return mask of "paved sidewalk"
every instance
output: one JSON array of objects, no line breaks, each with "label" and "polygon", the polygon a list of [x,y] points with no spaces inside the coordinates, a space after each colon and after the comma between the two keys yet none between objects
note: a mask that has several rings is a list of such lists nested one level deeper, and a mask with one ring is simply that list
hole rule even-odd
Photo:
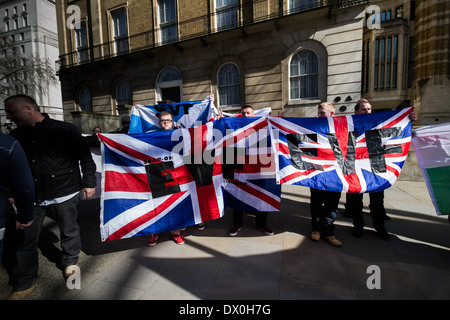
[{"label": "paved sidewalk", "polygon": [[[82,230],[83,251],[80,257],[81,279],[81,289],[68,289],[58,266],[59,244],[57,226],[50,220],[46,220],[43,235],[50,246],[42,250],[40,261],[40,275],[36,289],[28,300],[72,300],[102,299],[139,300],[143,299],[168,300],[266,300],[318,299],[370,300],[375,299],[450,299],[450,223],[446,216],[436,216],[424,182],[397,181],[395,186],[385,191],[385,203],[391,221],[386,222],[386,228],[392,235],[391,240],[386,241],[378,237],[371,225],[370,216],[365,214],[366,228],[361,239],[351,237],[352,221],[341,213],[336,220],[336,235],[343,243],[342,248],[335,248],[322,239],[317,243],[310,241],[309,189],[303,187],[283,186],[281,213],[269,214],[268,223],[276,234],[268,237],[256,230],[253,217],[246,214],[243,228],[236,237],[228,237],[227,232],[232,225],[231,210],[223,218],[207,222],[205,231],[198,231],[191,226],[184,232],[186,243],[180,246],[171,241],[169,233],[161,235],[156,247],[146,247],[147,237],[142,237],[102,243],[99,236],[99,200],[80,201],[79,219]],[[373,275],[367,271],[372,264],[380,268],[380,289],[368,289],[366,280]],[[0,267],[0,300],[10,293],[5,270]],[[342,210],[346,198],[343,194],[340,206]],[[364,198],[367,213],[367,194]]]}]

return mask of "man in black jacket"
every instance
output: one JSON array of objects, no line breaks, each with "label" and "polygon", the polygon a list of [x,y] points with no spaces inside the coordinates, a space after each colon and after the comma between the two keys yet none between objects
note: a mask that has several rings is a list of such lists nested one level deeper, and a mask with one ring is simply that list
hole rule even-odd
[{"label": "man in black jacket", "polygon": [[[34,221],[30,227],[25,230],[22,246],[17,250],[16,259],[26,259],[28,265],[14,265],[11,279],[14,286],[13,293],[22,291],[27,286],[32,286],[37,278],[38,264],[38,242],[43,220],[46,215],[55,220],[60,227],[61,239],[61,245],[63,252],[62,261],[66,278],[75,272],[81,245],[79,227],[77,221],[77,205],[79,191],[86,199],[91,198],[95,191],[96,180],[95,175],[96,167],[85,139],[73,124],[55,120],[43,115],[33,98],[26,95],[16,95],[7,98],[4,102],[7,118],[12,120],[17,126],[10,134],[20,142],[27,156],[35,184],[36,202],[34,213]],[[23,279],[27,279],[27,283],[20,283]]]}]

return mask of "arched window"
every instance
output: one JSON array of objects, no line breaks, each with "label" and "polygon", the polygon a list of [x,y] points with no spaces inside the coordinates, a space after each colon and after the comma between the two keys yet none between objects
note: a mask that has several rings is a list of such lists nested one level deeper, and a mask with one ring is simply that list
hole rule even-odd
[{"label": "arched window", "polygon": [[167,67],[160,73],[157,79],[156,87],[157,93],[157,101],[164,101],[181,102],[182,96],[182,79],[181,72],[175,67]]},{"label": "arched window", "polygon": [[232,63],[227,63],[219,68],[217,78],[218,76],[217,85],[218,86],[219,102],[220,106],[235,106],[240,105],[240,72],[239,68],[236,64]]},{"label": "arched window", "polygon": [[290,99],[304,99],[319,98],[319,90],[318,86],[319,72],[318,57],[313,51],[305,49],[300,51],[293,55],[290,64],[290,71],[289,75],[290,85]]},{"label": "arched window", "polygon": [[87,87],[83,87],[80,91],[79,96],[79,105],[81,109],[81,111],[90,112],[92,112],[92,105],[91,98],[91,94],[88,88]]},{"label": "arched window", "polygon": [[117,105],[132,105],[132,99],[131,90],[129,85],[127,81],[123,80],[124,81],[119,82],[116,88],[116,95]]}]

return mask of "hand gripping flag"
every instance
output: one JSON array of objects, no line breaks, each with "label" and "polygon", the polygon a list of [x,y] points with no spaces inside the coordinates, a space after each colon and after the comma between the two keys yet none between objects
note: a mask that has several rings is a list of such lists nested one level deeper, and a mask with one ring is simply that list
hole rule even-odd
[{"label": "hand gripping flag", "polygon": [[407,155],[411,139],[411,123],[408,116],[412,111],[412,107],[407,109],[360,115],[351,115],[323,118],[270,118],[271,130],[277,170],[277,181],[281,184],[285,183],[332,191],[353,193],[374,192],[383,190],[393,185],[399,175]]},{"label": "hand gripping flag", "polygon": [[[191,149],[185,149],[193,144],[196,139],[201,139],[211,131],[212,123],[196,128],[154,132],[146,134],[129,135],[123,134],[101,134],[102,144],[103,168],[101,206],[101,237],[103,241],[156,233],[178,229],[212,219],[220,218],[224,211],[222,192],[222,176],[221,167],[215,161],[208,166],[201,162],[197,163],[190,161],[192,156]],[[181,140],[173,140],[172,135],[176,132]],[[172,152],[177,149],[181,152]]]},{"label": "hand gripping flag", "polygon": [[142,133],[160,130],[158,114],[163,111],[167,111],[171,113],[176,124],[176,126],[183,128],[190,128],[195,124],[196,126],[207,123],[215,118],[217,111],[210,96],[208,96],[202,101],[186,102],[151,105],[136,105],[132,107],[131,114],[131,121],[129,131],[130,134],[137,133]]},{"label": "hand gripping flag", "polygon": [[450,200],[448,194],[450,187],[450,123],[444,123],[444,124],[422,127],[413,131],[412,143],[428,189],[432,202],[438,215],[450,215]]}]

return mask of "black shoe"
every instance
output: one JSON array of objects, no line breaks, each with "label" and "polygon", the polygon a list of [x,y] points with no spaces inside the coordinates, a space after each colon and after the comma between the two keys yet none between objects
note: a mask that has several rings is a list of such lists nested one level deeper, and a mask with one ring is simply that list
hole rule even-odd
[{"label": "black shoe", "polygon": [[354,227],[352,231],[352,235],[357,238],[361,238],[362,236],[363,228],[355,227]]},{"label": "black shoe", "polygon": [[386,240],[390,240],[391,236],[390,235],[384,227],[377,227],[379,228],[375,228],[375,229],[377,233],[382,239]]},{"label": "black shoe", "polygon": [[195,226],[198,231],[203,231],[205,229],[205,225],[202,223],[200,223]]},{"label": "black shoe", "polygon": [[385,221],[389,221],[392,219],[387,215],[385,215],[384,219]]}]

